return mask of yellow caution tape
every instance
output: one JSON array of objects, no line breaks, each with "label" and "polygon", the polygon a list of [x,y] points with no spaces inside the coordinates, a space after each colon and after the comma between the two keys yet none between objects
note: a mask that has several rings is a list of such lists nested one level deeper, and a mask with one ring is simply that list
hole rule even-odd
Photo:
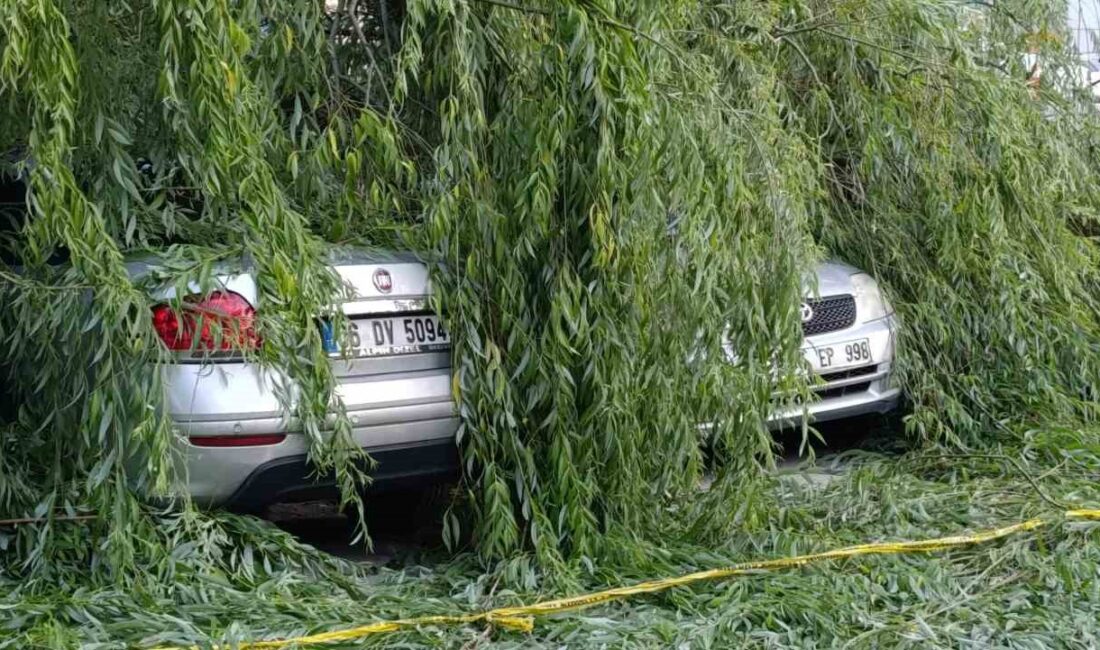
[{"label": "yellow caution tape", "polygon": [[[381,621],[358,627],[291,638],[244,642],[231,646],[239,650],[281,648],[292,645],[302,646],[357,639],[365,636],[424,626],[453,625],[484,623],[517,631],[529,632],[533,630],[535,617],[575,610],[614,600],[658,592],[697,582],[727,578],[763,571],[798,567],[814,562],[859,556],[933,552],[994,541],[1019,532],[1029,531],[1051,524],[1052,519],[1034,518],[1016,524],[969,534],[924,540],[862,544],[829,551],[775,559],[741,563],[725,568],[708,570],[576,596],[540,602],[529,605],[502,608],[460,615],[443,615]],[[1062,512],[1063,518],[1100,520],[1100,509],[1078,509]],[[154,650],[182,650],[181,648],[163,647]]]}]

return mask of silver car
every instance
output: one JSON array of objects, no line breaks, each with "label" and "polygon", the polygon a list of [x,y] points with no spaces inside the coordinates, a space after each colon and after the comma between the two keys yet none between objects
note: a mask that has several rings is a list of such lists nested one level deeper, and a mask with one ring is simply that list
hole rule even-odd
[{"label": "silver car", "polygon": [[[208,353],[223,348],[225,335],[216,340],[191,313],[213,315],[242,326],[232,334],[234,347],[255,343],[250,323],[260,304],[255,278],[248,272],[218,276],[218,289],[206,296],[183,297],[190,311],[173,310],[167,302],[153,309],[154,326],[168,347],[176,350],[177,362],[163,366],[167,408],[183,447],[189,492],[199,502],[255,511],[272,502],[310,498],[333,491],[333,477],[317,476],[306,460],[307,440],[285,413],[277,396],[280,387],[293,393],[293,387],[276,371],[243,361],[239,356]],[[439,318],[428,309],[428,269],[411,256],[345,251],[334,257],[333,269],[354,290],[354,298],[342,305],[352,329],[348,354],[342,354],[328,324],[318,321],[338,380],[337,392],[353,426],[353,439],[379,463],[372,474],[376,486],[422,481],[453,472],[457,466],[455,435],[459,424],[451,394],[450,340]],[[167,288],[159,296],[166,301],[176,297],[173,289]],[[130,271],[138,276],[146,270],[136,263]]]},{"label": "silver car", "polygon": [[[379,463],[372,473],[375,486],[432,481],[453,473],[458,466],[455,436],[459,423],[451,392],[450,338],[439,318],[429,310],[428,269],[412,256],[346,251],[333,258],[333,268],[355,293],[342,307],[351,324],[350,348],[343,355],[327,324],[319,321],[338,381],[337,390],[353,426],[354,440]],[[212,335],[200,323],[164,303],[153,309],[154,325],[167,346],[176,350],[176,362],[163,366],[168,410],[183,448],[190,494],[199,502],[255,511],[270,503],[325,496],[335,490],[332,477],[318,476],[306,461],[307,442],[280,404],[279,389],[294,389],[279,372],[246,362],[238,356],[208,353],[225,345],[224,340],[194,340]],[[898,403],[899,390],[889,382],[894,350],[895,318],[873,279],[849,265],[826,263],[817,270],[817,296],[802,303],[806,361],[824,382],[816,388],[820,401],[775,415],[775,427],[799,422],[807,412],[814,422],[889,410]],[[232,334],[234,347],[257,343],[249,325],[260,303],[254,276],[247,272],[218,275],[218,289],[210,294],[181,297],[197,313],[227,318],[244,325]],[[130,271],[137,276],[148,271],[149,264],[133,263]],[[178,297],[167,287],[159,296],[166,301]]]},{"label": "silver car", "polygon": [[773,427],[796,426],[807,416],[815,423],[867,414],[884,414],[896,408],[901,392],[892,380],[897,324],[893,309],[871,276],[849,265],[836,262],[825,262],[816,268],[816,287],[801,304],[802,327],[805,336],[803,354],[810,367],[820,380],[813,389],[819,400],[801,407],[792,407],[773,416]]}]

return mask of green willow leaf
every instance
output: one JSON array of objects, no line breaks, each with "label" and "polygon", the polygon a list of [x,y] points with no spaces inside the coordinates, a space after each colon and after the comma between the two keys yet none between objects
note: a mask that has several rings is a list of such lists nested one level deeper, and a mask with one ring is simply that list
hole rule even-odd
[{"label": "green willow leaf", "polygon": [[[702,546],[774,526],[764,475],[775,465],[768,415],[810,396],[802,370],[800,301],[819,259],[836,256],[880,279],[903,322],[896,371],[910,403],[907,431],[917,444],[974,447],[1031,445],[1036,431],[1077,427],[1082,454],[1092,453],[1100,380],[1097,255],[1100,135],[1091,93],[1075,87],[1081,71],[1066,44],[1064,3],[895,0],[721,2],[717,0],[370,0],[324,3],[308,0],[5,1],[0,8],[0,172],[27,180],[26,201],[0,236],[0,368],[15,405],[0,412],[0,519],[55,512],[63,503],[98,519],[68,530],[56,522],[3,534],[2,571],[64,583],[75,576],[150,594],[186,573],[193,604],[202,602],[201,580],[242,586],[268,561],[313,566],[256,524],[196,510],[181,492],[172,426],[162,414],[161,347],[150,323],[148,285],[130,280],[125,262],[149,254],[163,261],[155,280],[171,287],[210,286],[215,264],[238,259],[255,270],[264,305],[260,362],[294,380],[279,396],[301,422],[314,466],[337,477],[343,506],[364,513],[369,459],[353,442],[315,319],[338,315],[343,288],[324,263],[330,245],[414,250],[430,262],[436,309],[454,335],[453,390],[461,420],[462,482],[446,517],[445,540],[504,572],[569,582],[566,564],[645,555],[673,528]],[[30,623],[45,638],[76,644],[68,627]],[[178,558],[170,549],[197,541],[198,547]]]}]

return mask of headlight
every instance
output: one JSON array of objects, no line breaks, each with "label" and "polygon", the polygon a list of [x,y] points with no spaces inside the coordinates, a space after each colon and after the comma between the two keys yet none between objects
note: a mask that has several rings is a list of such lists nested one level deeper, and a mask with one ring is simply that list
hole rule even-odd
[{"label": "headlight", "polygon": [[869,275],[865,273],[858,273],[851,276],[856,303],[857,317],[858,322],[867,322],[877,320],[892,314],[894,310],[882,293],[876,281]]}]

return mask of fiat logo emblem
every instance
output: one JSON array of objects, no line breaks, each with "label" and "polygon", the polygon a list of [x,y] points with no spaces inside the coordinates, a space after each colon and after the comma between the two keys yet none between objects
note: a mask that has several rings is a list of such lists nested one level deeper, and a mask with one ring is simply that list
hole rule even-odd
[{"label": "fiat logo emblem", "polygon": [[803,302],[800,308],[801,321],[805,323],[809,322],[814,317],[814,311],[812,307],[809,303]]},{"label": "fiat logo emblem", "polygon": [[374,285],[379,292],[388,294],[392,291],[393,283],[391,274],[386,269],[378,269],[373,272],[372,280]]}]

